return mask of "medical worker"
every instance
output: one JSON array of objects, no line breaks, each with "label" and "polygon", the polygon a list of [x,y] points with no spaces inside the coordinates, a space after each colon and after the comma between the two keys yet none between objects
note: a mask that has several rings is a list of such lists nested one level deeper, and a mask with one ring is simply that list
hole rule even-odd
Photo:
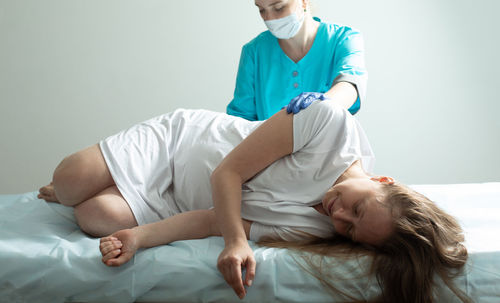
[{"label": "medical worker", "polygon": [[269,30],[260,34],[243,47],[240,60],[233,99],[226,108],[228,114],[242,117],[249,120],[265,120],[287,105],[287,113],[296,113],[318,99],[334,102],[355,115],[365,98],[367,75],[365,67],[363,39],[359,31],[346,26],[326,23],[311,15],[309,0],[254,0],[256,5],[265,24]]}]

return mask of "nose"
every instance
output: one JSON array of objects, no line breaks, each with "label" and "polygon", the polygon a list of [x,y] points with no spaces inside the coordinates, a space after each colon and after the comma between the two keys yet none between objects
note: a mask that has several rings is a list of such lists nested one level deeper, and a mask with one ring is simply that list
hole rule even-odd
[{"label": "nose", "polygon": [[261,17],[262,17],[263,21],[266,21],[271,20],[273,19],[269,16],[270,14],[266,12],[264,13],[263,13]]},{"label": "nose", "polygon": [[347,233],[347,229],[349,225],[353,222],[351,217],[348,212],[347,212],[341,208],[331,214],[332,221],[336,231],[341,234],[348,237]]},{"label": "nose", "polygon": [[350,213],[346,211],[341,207],[333,212],[331,215],[334,220],[338,220],[346,222],[350,222],[352,221],[352,217]]}]

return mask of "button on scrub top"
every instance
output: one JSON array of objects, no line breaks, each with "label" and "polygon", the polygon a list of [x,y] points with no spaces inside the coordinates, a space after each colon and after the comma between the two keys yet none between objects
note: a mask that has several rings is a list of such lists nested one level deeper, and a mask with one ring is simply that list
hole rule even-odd
[{"label": "button on scrub top", "polygon": [[314,42],[306,56],[296,63],[285,54],[279,45],[278,40],[268,31],[263,32],[251,41],[243,46],[238,71],[233,99],[226,108],[228,114],[242,117],[249,120],[263,120],[268,118],[285,106],[296,96],[303,92],[327,92],[335,83],[343,81],[352,83],[358,91],[358,98],[349,111],[353,114],[359,110],[361,102],[365,99],[367,76],[364,58],[364,43],[360,32],[349,27],[321,22],[318,18],[314,18],[320,23]]}]

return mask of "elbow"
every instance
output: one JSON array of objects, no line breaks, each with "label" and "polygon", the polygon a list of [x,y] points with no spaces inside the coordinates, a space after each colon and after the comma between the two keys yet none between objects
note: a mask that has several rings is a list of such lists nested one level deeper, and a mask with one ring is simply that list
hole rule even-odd
[{"label": "elbow", "polygon": [[232,184],[235,182],[239,182],[241,185],[244,181],[240,173],[236,170],[226,165],[220,165],[211,173],[210,177],[210,181],[212,188],[218,184],[219,184],[223,183],[227,185],[228,183]]},{"label": "elbow", "polygon": [[213,209],[208,210],[208,226],[209,236],[222,236],[222,234],[217,223],[216,212],[215,214],[215,209],[211,208]]},{"label": "elbow", "polygon": [[210,178],[210,182],[212,186],[212,187],[216,184],[218,179],[220,179],[221,171],[220,166],[219,166],[211,173]]},{"label": "elbow", "polygon": [[218,193],[222,190],[227,189],[228,185],[230,184],[229,181],[230,175],[228,171],[224,168],[219,165],[211,174],[210,177],[210,183],[212,190],[212,194],[214,194]]}]

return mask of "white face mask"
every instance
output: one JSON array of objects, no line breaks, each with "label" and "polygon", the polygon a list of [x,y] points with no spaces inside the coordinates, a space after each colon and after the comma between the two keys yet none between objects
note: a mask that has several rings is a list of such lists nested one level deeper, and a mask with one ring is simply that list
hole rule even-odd
[{"label": "white face mask", "polygon": [[296,13],[294,12],[288,16],[278,19],[263,21],[269,30],[276,38],[281,39],[289,39],[293,37],[297,34],[301,27],[303,23],[305,14],[302,14],[301,19],[298,18]]}]

